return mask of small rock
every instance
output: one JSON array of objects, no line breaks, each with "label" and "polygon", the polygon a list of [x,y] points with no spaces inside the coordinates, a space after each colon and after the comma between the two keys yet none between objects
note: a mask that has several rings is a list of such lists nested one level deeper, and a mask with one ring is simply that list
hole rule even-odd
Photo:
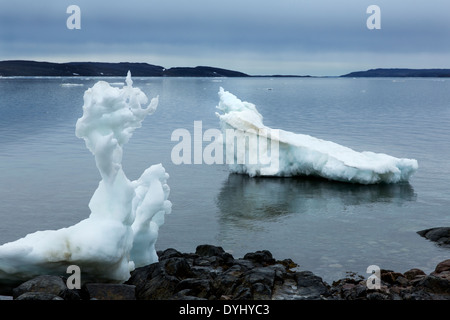
[{"label": "small rock", "polygon": [[163,262],[159,262],[147,266],[138,268],[132,272],[130,279],[124,284],[133,285],[136,287],[136,299],[141,300],[148,300],[169,299],[173,296],[176,286],[180,281],[177,277],[167,274],[163,266]]},{"label": "small rock", "polygon": [[390,297],[388,295],[378,292],[373,292],[368,294],[367,295],[367,300],[389,300]]},{"label": "small rock", "polygon": [[295,278],[297,282],[297,295],[301,296],[305,299],[320,299],[322,295],[328,295],[329,293],[328,289],[326,285],[321,278],[308,271],[295,272]]},{"label": "small rock", "polygon": [[13,295],[14,299],[27,292],[39,292],[52,294],[60,297],[65,300],[79,300],[80,298],[77,291],[68,289],[65,283],[62,278],[58,276],[46,275],[42,275],[37,277],[23,283],[17,287],[13,289]]},{"label": "small rock", "polygon": [[64,300],[64,299],[57,295],[51,293],[41,292],[26,292],[14,299],[17,300]]},{"label": "small rock", "polygon": [[367,286],[365,285],[351,283],[347,283],[342,286],[342,289],[341,294],[344,299],[349,300],[357,300],[362,299],[366,297],[367,291]]},{"label": "small rock", "polygon": [[225,252],[222,247],[212,246],[214,245],[210,245],[204,244],[206,245],[201,245],[197,246],[196,251],[195,253],[200,256],[204,256],[208,257],[213,256],[220,256],[225,253]]},{"label": "small rock", "polygon": [[253,296],[253,300],[270,300],[272,297],[272,292],[271,287],[270,287],[267,285],[259,282],[252,285]]},{"label": "small rock", "polygon": [[196,296],[191,295],[191,292],[192,293],[190,289],[186,289],[178,292],[174,295],[172,299],[175,300],[208,300],[205,298],[203,298]]},{"label": "small rock", "polygon": [[437,228],[432,228],[419,231],[417,233],[428,240],[436,242],[439,245],[446,246],[450,246],[450,227],[435,227]]},{"label": "small rock", "polygon": [[285,259],[278,262],[280,263],[286,267],[288,269],[292,269],[298,267],[298,263],[297,265],[292,259]]},{"label": "small rock", "polygon": [[248,271],[244,274],[244,281],[250,283],[248,284],[262,283],[268,285],[269,287],[273,287],[275,278],[275,270],[267,268],[261,267],[257,267],[259,268],[255,268]]},{"label": "small rock", "polygon": [[234,266],[225,272],[219,274],[213,279],[212,284],[214,292],[218,296],[223,296],[232,297],[235,286],[241,281],[240,278],[243,272],[239,270],[239,266]]},{"label": "small rock", "polygon": [[433,293],[442,294],[446,294],[450,295],[450,281],[446,279],[433,275],[428,275],[418,282],[416,286],[425,288],[428,291]]},{"label": "small rock", "polygon": [[211,294],[211,285],[210,281],[205,279],[201,279],[189,278],[190,279],[185,279],[179,282],[175,288],[175,292],[184,291],[184,295],[190,296],[194,296],[200,298],[208,298]]},{"label": "small rock", "polygon": [[277,300],[292,300],[296,299],[297,286],[297,282],[292,278],[291,277],[287,277],[281,284],[275,284],[272,294],[272,299]]},{"label": "small rock", "polygon": [[396,279],[396,283],[398,283],[400,285],[405,287],[409,285],[409,281],[406,277],[402,276],[398,276]]},{"label": "small rock", "polygon": [[409,280],[414,280],[420,277],[426,276],[425,272],[419,269],[415,268],[409,270],[404,273],[404,277]]},{"label": "small rock", "polygon": [[107,300],[136,300],[135,291],[135,286],[131,285],[119,284],[97,283],[87,283],[82,288],[83,292],[86,296],[86,299]]},{"label": "small rock", "polygon": [[450,271],[450,259],[448,259],[441,262],[437,265],[433,274],[439,274],[443,272]]},{"label": "small rock", "polygon": [[274,280],[276,281],[283,282],[287,272],[286,267],[282,264],[273,264],[275,265],[268,266],[269,269],[274,270],[275,274]]},{"label": "small rock", "polygon": [[235,300],[253,300],[253,296],[250,288],[243,286],[238,286],[234,295],[232,299]]},{"label": "small rock", "polygon": [[381,280],[387,283],[392,285],[392,284],[396,283],[398,277],[403,277],[403,275],[401,273],[395,272],[391,270],[387,270],[381,269]]},{"label": "small rock", "polygon": [[158,251],[159,261],[160,261],[168,259],[174,257],[183,257],[183,254],[175,249],[171,248],[169,248],[163,251],[159,252]]},{"label": "small rock", "polygon": [[255,267],[255,264],[251,261],[244,259],[235,259],[234,261],[234,265],[238,265],[246,270],[249,270]]},{"label": "small rock", "polygon": [[211,265],[211,259],[210,259],[203,257],[197,257],[199,258],[195,258],[193,263],[195,267],[196,266],[205,267],[210,267]]},{"label": "small rock", "polygon": [[244,257],[244,259],[250,260],[263,266],[270,265],[275,263],[275,259],[272,256],[271,252],[267,250],[262,250],[264,251],[259,251],[251,253],[247,253]]},{"label": "small rock", "polygon": [[162,261],[165,271],[168,275],[171,275],[181,279],[187,278],[191,276],[191,268],[189,262],[183,257],[173,257]]}]

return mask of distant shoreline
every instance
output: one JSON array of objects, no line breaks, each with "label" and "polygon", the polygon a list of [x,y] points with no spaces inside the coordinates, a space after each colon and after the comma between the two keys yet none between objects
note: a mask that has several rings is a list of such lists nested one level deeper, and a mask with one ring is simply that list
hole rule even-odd
[{"label": "distant shoreline", "polygon": [[432,77],[445,78],[450,77],[450,69],[406,69],[402,68],[386,69],[378,68],[380,69],[372,69],[365,71],[358,71],[343,75],[341,77],[394,77]]},{"label": "distant shoreline", "polygon": [[186,67],[173,67],[167,69],[161,66],[144,63],[139,63],[121,62],[117,63],[97,62],[73,62],[63,63],[43,62],[27,60],[6,60],[0,62],[0,77],[98,77],[108,77],[125,76],[129,69],[133,76],[142,77],[228,77],[297,78],[337,78],[341,77],[352,78],[399,77],[427,77],[450,78],[450,69],[426,69],[384,68],[372,69],[365,71],[357,71],[339,76],[322,76],[282,74],[266,75],[251,75],[238,71],[208,66]]}]

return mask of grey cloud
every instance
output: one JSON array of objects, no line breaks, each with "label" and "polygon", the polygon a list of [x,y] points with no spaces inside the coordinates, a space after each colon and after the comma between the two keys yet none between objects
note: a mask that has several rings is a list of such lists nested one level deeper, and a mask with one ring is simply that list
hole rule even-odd
[{"label": "grey cloud", "polygon": [[[218,1],[214,0],[154,0],[150,1],[130,0],[118,2],[108,1],[69,0],[57,1],[44,0],[39,2],[12,1],[0,3],[0,55],[11,57],[27,47],[30,58],[36,51],[40,56],[70,53],[90,53],[110,55],[112,47],[119,54],[135,54],[144,47],[149,48],[155,53],[167,54],[170,49],[174,55],[188,55],[186,59],[197,56],[202,52],[218,55],[230,52],[237,56],[241,53],[247,56],[255,55],[274,56],[301,56],[327,53],[339,60],[339,51],[344,55],[371,52],[375,54],[410,54],[428,52],[445,54],[450,52],[450,20],[448,16],[450,5],[446,0],[422,1],[378,0],[374,1],[346,0],[279,0],[275,1],[239,0]],[[68,16],[64,10],[72,3],[79,5],[82,12],[82,29],[75,31],[66,30],[65,23]],[[381,7],[382,29],[369,31],[366,27],[366,8],[374,2]]]}]

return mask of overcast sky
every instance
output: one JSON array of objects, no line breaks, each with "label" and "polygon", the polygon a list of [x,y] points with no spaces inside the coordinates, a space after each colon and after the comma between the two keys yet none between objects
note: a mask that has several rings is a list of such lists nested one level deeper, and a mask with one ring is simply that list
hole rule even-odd
[{"label": "overcast sky", "polygon": [[[382,67],[429,68],[450,68],[450,0],[372,0],[223,0],[124,0],[120,1],[70,0],[11,1],[0,0],[0,60],[23,59],[58,62],[80,61],[127,62],[145,62],[166,67],[207,65],[242,71],[251,74],[341,75],[353,71]],[[71,4],[78,5],[81,10],[81,30],[69,30],[65,24],[70,15],[66,11]],[[370,5],[378,5],[381,10],[381,30],[368,30],[366,23],[371,14],[365,12]]]}]

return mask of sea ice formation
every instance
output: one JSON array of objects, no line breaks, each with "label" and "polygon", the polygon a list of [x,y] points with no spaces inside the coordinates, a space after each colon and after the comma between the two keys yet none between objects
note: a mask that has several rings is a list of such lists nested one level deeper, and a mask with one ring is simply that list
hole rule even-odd
[{"label": "sea ice formation", "polygon": [[39,231],[28,235],[16,241],[0,245],[0,282],[15,282],[28,279],[39,274],[65,274],[69,265],[76,265],[80,267],[82,280],[89,280],[118,282],[127,281],[133,268],[159,261],[155,249],[159,228],[164,222],[164,215],[171,213],[171,203],[168,199],[170,190],[167,184],[168,175],[161,164],[154,165],[145,170],[138,180],[129,181],[121,167],[123,145],[127,143],[136,128],[140,127],[145,117],[155,111],[158,103],[158,98],[153,98],[146,108],[140,107],[148,102],[146,95],[139,89],[132,86],[131,74],[128,72],[125,85],[121,88],[113,87],[105,81],[100,81],[86,91],[84,95],[83,115],[76,123],[76,136],[85,140],[86,146],[95,157],[96,164],[101,176],[101,180],[89,203],[91,213],[89,217],[72,226],[56,230]]},{"label": "sea ice formation", "polygon": [[[411,176],[418,168],[418,162],[413,159],[400,159],[382,153],[366,152],[358,152],[344,146],[303,134],[298,134],[268,127],[263,124],[263,117],[258,111],[255,105],[246,101],[242,101],[232,94],[220,88],[219,95],[220,101],[217,108],[224,113],[216,113],[220,120],[221,128],[224,136],[231,130],[247,134],[249,141],[258,141],[258,143],[244,143],[245,150],[236,150],[236,146],[232,140],[223,139],[227,155],[234,153],[235,161],[228,162],[230,171],[236,173],[247,174],[251,176],[281,176],[286,177],[300,175],[306,175],[319,176],[327,179],[346,182],[365,184],[386,183],[395,183],[409,180]],[[244,153],[248,155],[261,153],[261,143],[266,140],[262,149],[271,160],[270,163],[256,162],[239,162],[237,158]],[[252,133],[258,135],[258,140],[251,140]],[[270,157],[268,151],[270,146]]]}]

